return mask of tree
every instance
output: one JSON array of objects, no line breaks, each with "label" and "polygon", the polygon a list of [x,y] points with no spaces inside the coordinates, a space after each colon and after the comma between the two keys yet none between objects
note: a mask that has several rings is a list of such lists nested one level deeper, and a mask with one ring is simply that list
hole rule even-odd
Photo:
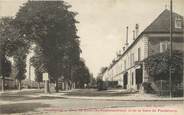
[{"label": "tree", "polygon": [[12,20],[12,18],[8,17],[4,17],[0,19],[0,76],[2,76],[2,91],[4,91],[4,85],[5,77],[9,77],[11,72],[11,62],[7,59],[7,55],[9,51],[8,47],[10,43],[9,41],[11,40],[7,39],[8,37],[9,39],[9,36],[7,32],[10,26],[10,24]]},{"label": "tree", "polygon": [[40,90],[40,82],[43,82],[43,79],[42,72],[37,69],[35,69],[35,81],[38,82],[38,87]]},{"label": "tree", "polygon": [[[24,47],[22,48],[27,49],[25,48],[30,46],[26,44],[28,43],[28,42],[24,40],[23,36],[20,35],[19,30],[20,29],[15,28],[15,26],[13,24],[13,18],[9,17],[4,17],[0,19],[0,37],[1,35],[0,42],[0,66],[1,64],[0,69],[1,67],[0,71],[6,73],[6,75],[4,74],[2,74],[3,78],[2,88],[4,85],[4,78],[9,76],[9,75],[11,71],[11,63],[7,58],[15,55],[17,50],[21,47]],[[4,89],[3,87],[2,89]]]},{"label": "tree", "polygon": [[[78,22],[75,20],[75,16],[77,13],[72,12],[68,10],[71,6],[66,3],[63,1],[29,1],[22,7],[21,7],[15,18],[15,24],[17,28],[20,28],[20,33],[24,35],[25,35],[26,39],[31,41],[35,43],[41,49],[42,55],[38,56],[38,58],[40,58],[42,64],[45,68],[46,70],[49,74],[49,78],[55,81],[56,85],[56,90],[58,93],[58,78],[62,76],[63,72],[62,71],[64,66],[72,73],[72,65],[78,61],[80,56],[79,37],[76,35],[77,31],[75,24]],[[64,65],[64,61],[64,57],[67,57],[67,65]],[[70,77],[71,80],[71,75],[67,77]]]},{"label": "tree", "polygon": [[2,91],[4,91],[4,84],[5,78],[10,76],[11,72],[11,62],[10,61],[6,59],[6,57],[0,55],[0,59],[1,63],[0,63],[2,67],[1,66],[0,72],[0,76],[2,76],[1,80],[2,78]]},{"label": "tree", "polygon": [[0,26],[1,44],[0,43],[1,54],[6,56],[11,57],[15,54],[18,49],[18,48],[23,47],[26,49],[28,49],[30,45],[29,46],[30,42],[25,39],[25,35],[21,34],[20,35],[20,30],[14,26],[14,19],[11,17],[4,17],[0,19]]},{"label": "tree", "polygon": [[145,61],[145,66],[148,73],[155,81],[158,80],[169,80],[169,70],[170,70],[169,68],[171,65],[172,69],[172,82],[182,82],[183,68],[183,55],[184,53],[181,51],[175,51],[177,50],[173,51],[173,53],[172,58],[170,58],[168,50],[167,52],[157,54],[147,58]]},{"label": "tree", "polygon": [[99,71],[97,78],[102,80],[103,79],[103,75],[108,68],[107,67],[103,67],[100,69],[100,73]]},{"label": "tree", "polygon": [[90,81],[90,74],[88,69],[85,64],[84,60],[81,59],[79,63],[74,72],[74,76],[76,77],[73,78],[76,83],[76,86],[79,88],[84,88],[84,84],[88,84]]},{"label": "tree", "polygon": [[15,67],[16,73],[16,79],[18,80],[19,84],[19,90],[21,90],[21,81],[25,79],[26,77],[25,72],[26,74],[26,60],[27,54],[26,56],[27,53],[25,49],[23,48],[19,48],[16,52],[16,54],[14,56]]},{"label": "tree", "polygon": [[93,74],[91,74],[90,77],[90,87],[92,88],[96,88],[97,84],[97,80],[93,77]]},{"label": "tree", "polygon": [[42,74],[46,71],[45,68],[42,63],[43,63],[42,60],[42,54],[41,50],[39,46],[36,46],[34,49],[34,56],[30,58],[31,66],[32,64],[35,69],[34,71],[35,73],[35,81],[39,82],[38,83],[38,88],[40,88],[40,82],[44,81],[43,80],[43,78]]}]

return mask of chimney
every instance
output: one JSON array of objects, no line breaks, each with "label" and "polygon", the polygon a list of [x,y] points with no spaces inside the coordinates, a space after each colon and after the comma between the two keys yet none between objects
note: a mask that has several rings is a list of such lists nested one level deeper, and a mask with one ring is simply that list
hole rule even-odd
[{"label": "chimney", "polygon": [[133,30],[133,40],[135,40],[136,39],[135,34],[135,30]]},{"label": "chimney", "polygon": [[135,35],[136,33],[135,37],[137,38],[139,33],[139,25],[137,24],[136,23],[135,30],[136,28]]},{"label": "chimney", "polygon": [[127,48],[128,46],[128,25],[126,28],[126,43],[125,44]]}]

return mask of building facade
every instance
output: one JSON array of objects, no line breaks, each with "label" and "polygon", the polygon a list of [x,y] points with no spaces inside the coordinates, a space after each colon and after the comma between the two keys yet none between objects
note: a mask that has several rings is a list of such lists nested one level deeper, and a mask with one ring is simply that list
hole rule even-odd
[{"label": "building facade", "polygon": [[[170,11],[166,9],[141,33],[139,35],[135,36],[135,39],[132,44],[126,46],[120,55],[113,62],[104,73],[103,76],[103,81],[118,81],[118,85],[120,85],[125,89],[131,89],[140,90],[143,82],[147,82],[149,80],[149,76],[146,71],[144,61],[147,58],[152,55],[163,52],[169,49],[170,43]],[[173,13],[173,50],[184,50],[184,45],[183,26],[183,17],[177,13]]]}]

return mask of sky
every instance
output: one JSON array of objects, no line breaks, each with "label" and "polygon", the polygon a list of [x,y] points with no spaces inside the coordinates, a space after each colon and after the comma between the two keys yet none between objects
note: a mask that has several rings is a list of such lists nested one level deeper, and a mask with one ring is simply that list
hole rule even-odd
[{"label": "sky", "polygon": [[[116,56],[116,53],[121,50],[125,43],[126,37],[126,26],[129,26],[129,36],[128,40],[130,45],[133,40],[133,32],[132,32],[135,28],[135,24],[139,24],[140,32],[144,30],[165,8],[169,9],[169,0],[64,0],[73,6],[70,10],[78,12],[76,19],[80,22],[77,26],[78,31],[78,35],[81,41],[81,46],[82,52],[81,57],[85,59],[86,64],[91,72],[95,77],[99,73],[101,68],[109,65]],[[0,0],[0,16],[15,16],[15,15],[19,8],[26,0]],[[178,13],[184,16],[184,0],[173,0],[173,11]]]}]

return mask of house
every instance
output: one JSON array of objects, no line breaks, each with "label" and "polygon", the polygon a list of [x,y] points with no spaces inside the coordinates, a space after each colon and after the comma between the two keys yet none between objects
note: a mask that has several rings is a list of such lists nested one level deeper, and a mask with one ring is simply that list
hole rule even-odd
[{"label": "house", "polygon": [[[138,36],[138,25],[136,25],[135,37],[133,43],[129,45],[127,44],[125,45],[127,46],[123,48],[123,52],[119,57],[119,58],[114,61],[103,74],[103,81],[118,81],[118,84],[122,86],[125,89],[131,89],[140,90],[143,82],[147,82],[149,78],[149,76],[146,71],[145,68],[145,64],[143,60],[147,58],[149,56],[154,55],[158,53],[166,51],[169,47],[170,41],[170,11],[166,9],[141,33]],[[173,13],[173,49],[176,50],[184,50],[183,46],[184,46],[183,25],[183,17],[177,13]]]}]

